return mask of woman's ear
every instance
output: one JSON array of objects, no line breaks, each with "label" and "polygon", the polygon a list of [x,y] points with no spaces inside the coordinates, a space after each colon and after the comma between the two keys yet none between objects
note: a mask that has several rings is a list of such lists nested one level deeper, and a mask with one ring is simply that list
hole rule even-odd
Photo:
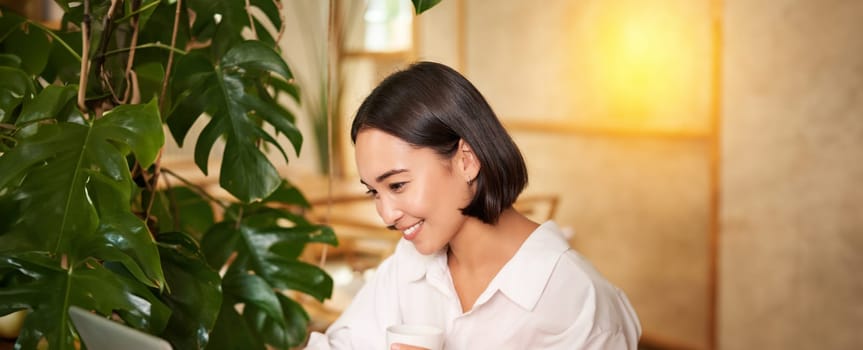
[{"label": "woman's ear", "polygon": [[457,167],[463,176],[466,183],[472,184],[478,175],[481,165],[471,146],[465,141],[463,139],[459,140],[458,149],[456,156],[457,163]]}]

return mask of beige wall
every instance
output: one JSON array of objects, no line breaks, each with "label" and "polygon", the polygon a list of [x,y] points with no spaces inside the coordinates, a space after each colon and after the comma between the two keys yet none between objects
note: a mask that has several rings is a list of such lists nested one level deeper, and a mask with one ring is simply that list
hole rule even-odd
[{"label": "beige wall", "polygon": [[722,349],[860,349],[863,345],[863,301],[863,278],[859,277],[863,261],[863,100],[863,1],[768,1],[725,0],[725,61],[723,115],[722,229],[720,295],[720,343]]},{"label": "beige wall", "polygon": [[607,277],[626,292],[639,314],[646,336],[684,345],[703,348],[706,343],[707,317],[707,206],[707,171],[706,144],[698,140],[668,140],[649,137],[601,137],[514,131],[514,138],[525,153],[531,178],[527,193],[555,193],[562,197],[556,221],[574,230],[573,247],[588,258]]},{"label": "beige wall", "polygon": [[555,0],[536,2],[512,0],[465,0],[466,60],[465,71],[488,97],[496,101],[496,106],[507,119],[567,123],[587,127],[640,132],[707,132],[709,120],[711,51],[709,16],[710,2],[705,0],[653,0],[577,1]]}]

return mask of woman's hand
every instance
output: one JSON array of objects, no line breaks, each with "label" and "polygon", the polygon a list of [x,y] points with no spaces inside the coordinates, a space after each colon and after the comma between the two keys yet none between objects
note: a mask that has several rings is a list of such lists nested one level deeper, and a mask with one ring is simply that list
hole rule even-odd
[{"label": "woman's hand", "polygon": [[403,344],[397,343],[395,343],[391,345],[390,350],[428,350],[427,348],[419,347]]}]

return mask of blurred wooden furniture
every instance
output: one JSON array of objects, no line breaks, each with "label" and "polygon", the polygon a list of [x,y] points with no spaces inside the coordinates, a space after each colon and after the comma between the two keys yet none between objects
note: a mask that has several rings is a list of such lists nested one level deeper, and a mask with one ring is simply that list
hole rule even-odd
[{"label": "blurred wooden furniture", "polygon": [[43,0],[0,0],[0,7],[5,7],[19,14],[31,19],[38,20],[44,19],[44,9],[45,5]]},{"label": "blurred wooden furniture", "polygon": [[559,202],[559,196],[551,194],[524,194],[518,199],[514,205],[514,208],[529,218],[539,223],[554,219],[556,214]]}]

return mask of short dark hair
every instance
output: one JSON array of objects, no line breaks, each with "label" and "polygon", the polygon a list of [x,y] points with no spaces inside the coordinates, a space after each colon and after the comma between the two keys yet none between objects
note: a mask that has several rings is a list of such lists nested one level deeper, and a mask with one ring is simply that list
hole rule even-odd
[{"label": "short dark hair", "polygon": [[465,215],[475,217],[489,224],[496,223],[501,213],[512,205],[527,184],[528,176],[523,156],[483,96],[464,76],[447,66],[431,62],[418,62],[387,77],[366,98],[358,109],[351,128],[351,139],[355,144],[357,135],[363,129],[377,129],[397,137],[415,146],[431,148],[444,157],[452,157],[457,151],[460,138],[470,145],[480,164],[480,170],[475,181],[477,190],[473,200],[461,211]]}]

